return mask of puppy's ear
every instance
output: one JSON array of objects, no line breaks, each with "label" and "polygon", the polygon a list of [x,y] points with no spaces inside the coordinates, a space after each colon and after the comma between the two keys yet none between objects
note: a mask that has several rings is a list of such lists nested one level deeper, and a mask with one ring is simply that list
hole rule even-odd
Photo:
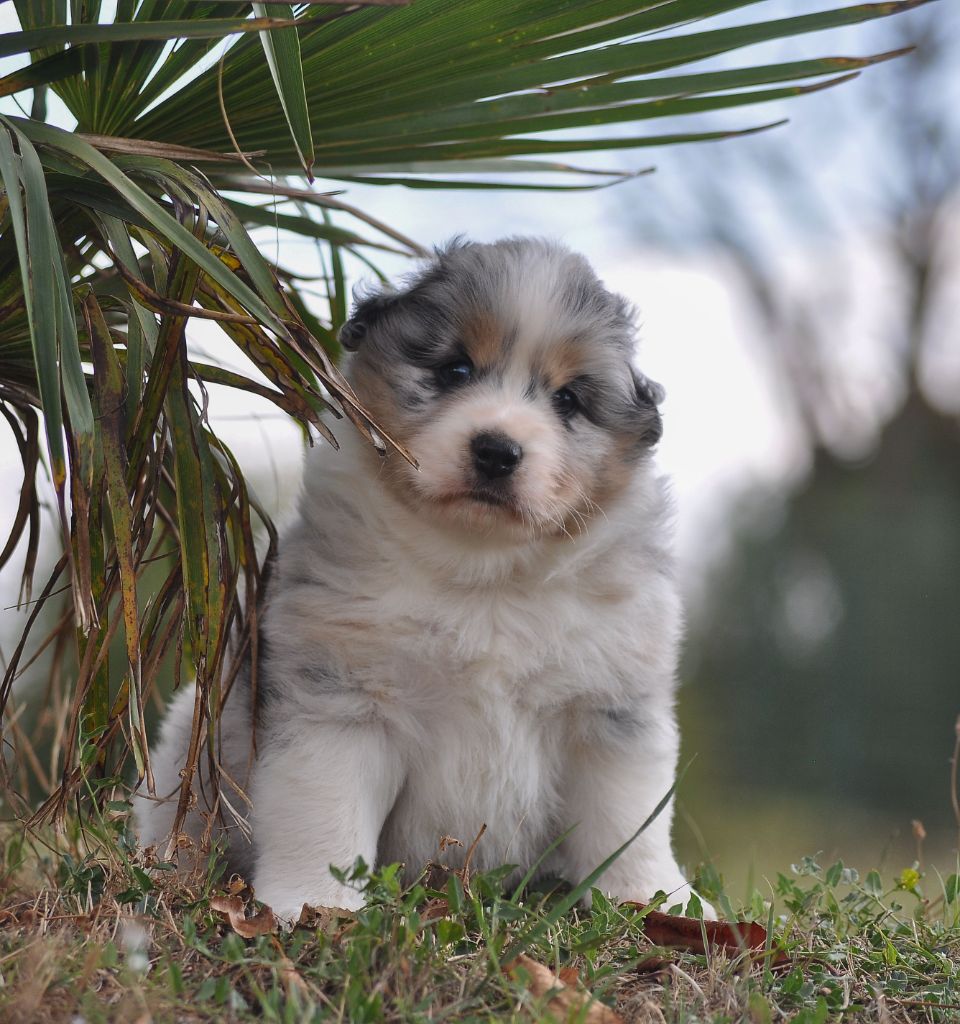
[{"label": "puppy's ear", "polygon": [[338,339],[342,347],[348,351],[354,351],[359,347],[370,330],[398,299],[397,293],[385,292],[371,295],[357,302],[349,319],[342,325],[338,334]]},{"label": "puppy's ear", "polygon": [[633,374],[638,400],[641,404],[656,407],[662,404],[666,396],[665,388],[659,383],[634,370]]},{"label": "puppy's ear", "polygon": [[[471,243],[458,235],[444,247],[435,250],[434,258],[411,276],[398,288],[387,287],[362,298],[356,299],[352,315],[341,327],[338,338],[343,348],[349,351],[357,350],[386,314],[405,308],[418,308],[418,302],[425,289],[443,278],[448,272],[447,267],[451,258],[471,247]],[[427,310],[420,306],[419,315],[426,315]]]},{"label": "puppy's ear", "polygon": [[644,444],[652,446],[657,443],[662,435],[662,421],[658,407],[664,400],[666,396],[665,390],[662,385],[646,377],[634,369],[632,372],[635,391],[635,400],[642,428],[641,440]]}]

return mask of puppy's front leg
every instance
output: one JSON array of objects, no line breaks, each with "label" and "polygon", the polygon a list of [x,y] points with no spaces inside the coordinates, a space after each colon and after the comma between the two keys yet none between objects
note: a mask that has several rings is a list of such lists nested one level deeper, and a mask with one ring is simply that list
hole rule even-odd
[{"label": "puppy's front leg", "polygon": [[[679,740],[670,708],[663,709],[663,716],[652,717],[618,708],[591,713],[599,716],[598,728],[590,730],[589,742],[580,741],[573,745],[563,793],[566,824],[575,828],[558,850],[561,872],[572,883],[577,884],[636,832],[673,785]],[[671,848],[672,800],[601,877],[596,885],[616,900],[648,901],[659,889],[671,896],[670,902],[686,902],[690,889],[676,862]]]},{"label": "puppy's front leg", "polygon": [[385,729],[379,722],[347,725],[306,721],[281,725],[263,738],[252,794],[256,864],[253,881],[257,897],[269,905],[281,920],[297,920],[303,905],[357,909],[363,902],[361,894],[333,878],[329,866],[348,870],[359,855],[371,867],[375,864],[379,834],[402,784],[401,758]]}]

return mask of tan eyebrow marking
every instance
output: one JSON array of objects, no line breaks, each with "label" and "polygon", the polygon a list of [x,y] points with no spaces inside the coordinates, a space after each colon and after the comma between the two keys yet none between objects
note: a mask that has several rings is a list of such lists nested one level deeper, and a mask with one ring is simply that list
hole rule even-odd
[{"label": "tan eyebrow marking", "polygon": [[582,348],[569,342],[560,342],[547,346],[538,353],[534,369],[538,376],[552,389],[563,387],[579,376],[586,364]]},{"label": "tan eyebrow marking", "polygon": [[462,326],[461,335],[468,354],[476,367],[487,367],[498,361],[504,353],[506,331],[491,312],[481,312],[470,317]]}]

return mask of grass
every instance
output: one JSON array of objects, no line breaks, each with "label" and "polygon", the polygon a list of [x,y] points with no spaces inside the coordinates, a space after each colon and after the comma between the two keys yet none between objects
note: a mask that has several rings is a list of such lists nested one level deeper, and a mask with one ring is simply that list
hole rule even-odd
[{"label": "grass", "polygon": [[957,873],[945,877],[910,866],[890,880],[835,864],[825,869],[808,856],[751,896],[746,906],[732,905],[715,870],[700,869],[700,886],[725,916],[771,924],[765,949],[755,952],[710,948],[704,953],[656,946],[644,929],[648,910],[612,904],[595,891],[592,909],[577,908],[552,921],[562,894],[543,888],[512,889],[504,884],[507,869],[484,874],[449,874],[439,869],[405,886],[395,865],[371,874],[359,864],[349,878],[367,892],[367,906],[355,916],[321,911],[288,935],[263,930],[270,915],[260,915],[243,880],[222,878],[215,856],[202,876],[185,879],[139,852],[129,828],[129,804],[117,799],[94,823],[72,821],[60,837],[11,827],[4,833],[0,921],[0,1021],[98,1021],[245,1021],[577,1021],[600,1024],[624,1021],[824,1024],[827,1020],[960,1022],[960,896]]}]

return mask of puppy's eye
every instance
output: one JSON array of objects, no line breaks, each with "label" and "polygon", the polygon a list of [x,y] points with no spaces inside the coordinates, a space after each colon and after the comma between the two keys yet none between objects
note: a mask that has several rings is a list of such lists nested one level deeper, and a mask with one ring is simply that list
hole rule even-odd
[{"label": "puppy's eye", "polygon": [[438,384],[445,388],[455,387],[465,384],[471,379],[473,372],[473,365],[468,359],[460,359],[436,368],[435,375]]},{"label": "puppy's eye", "polygon": [[579,398],[568,388],[561,388],[554,392],[551,398],[554,409],[562,418],[567,419],[571,417],[580,407]]}]

